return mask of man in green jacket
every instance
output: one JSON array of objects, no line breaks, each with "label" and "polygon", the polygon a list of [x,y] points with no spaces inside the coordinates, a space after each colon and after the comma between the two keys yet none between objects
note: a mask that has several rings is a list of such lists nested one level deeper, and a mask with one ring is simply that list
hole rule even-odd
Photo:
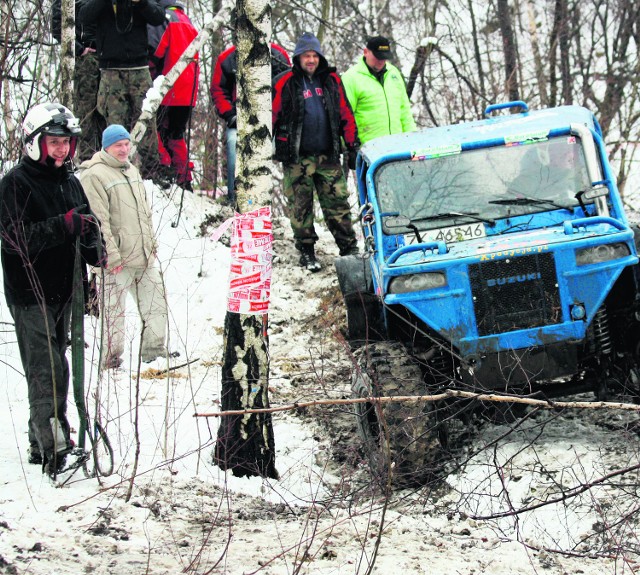
[{"label": "man in green jacket", "polygon": [[387,61],[391,56],[390,41],[381,35],[368,39],[362,58],[341,76],[347,97],[354,113],[360,140],[362,144],[376,137],[416,130],[403,77],[398,69]]}]

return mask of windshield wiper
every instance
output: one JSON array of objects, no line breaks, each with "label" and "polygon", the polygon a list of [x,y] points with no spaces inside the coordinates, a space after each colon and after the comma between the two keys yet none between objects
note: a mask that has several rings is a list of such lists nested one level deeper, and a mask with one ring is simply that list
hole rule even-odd
[{"label": "windshield wiper", "polygon": [[520,205],[524,206],[531,205],[550,205],[559,209],[572,210],[572,206],[561,205],[549,199],[542,199],[526,197],[521,196],[516,198],[507,198],[489,201],[488,204],[507,205]]},{"label": "windshield wiper", "polygon": [[491,226],[495,226],[495,220],[481,217],[478,212],[445,212],[429,216],[413,218],[410,220],[413,222],[423,222],[444,219],[449,219],[462,217],[471,218],[473,221],[486,223]]}]

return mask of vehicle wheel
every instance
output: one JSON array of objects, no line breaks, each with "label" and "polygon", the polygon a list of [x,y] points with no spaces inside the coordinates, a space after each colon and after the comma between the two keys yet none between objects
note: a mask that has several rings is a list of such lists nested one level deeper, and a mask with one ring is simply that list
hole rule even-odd
[{"label": "vehicle wheel", "polygon": [[345,301],[348,337],[349,341],[353,342],[364,341],[378,341],[383,338],[382,308],[378,298],[371,294],[360,292],[344,298]]},{"label": "vehicle wheel", "polygon": [[636,404],[640,404],[640,369],[637,367],[633,367],[629,369],[628,383],[626,388],[630,394],[633,402]]},{"label": "vehicle wheel", "polygon": [[515,423],[524,417],[527,411],[527,405],[515,402],[481,402],[482,415],[485,419],[497,425],[509,425]]},{"label": "vehicle wheel", "polygon": [[[356,404],[357,426],[375,480],[385,489],[392,485],[403,487],[423,484],[433,471],[435,461],[439,456],[440,447],[438,427],[432,404],[424,402],[405,401],[385,403],[368,402]],[[419,366],[414,362],[402,345],[396,342],[377,342],[361,348],[357,353],[359,368],[352,377],[352,390],[356,397],[412,396],[425,394],[426,389]]]},{"label": "vehicle wheel", "polygon": [[356,344],[384,339],[384,325],[382,309],[382,305],[378,297],[374,294],[369,259],[358,255],[338,257],[335,261],[336,271],[341,292],[345,301],[347,324],[347,335],[350,342]]}]

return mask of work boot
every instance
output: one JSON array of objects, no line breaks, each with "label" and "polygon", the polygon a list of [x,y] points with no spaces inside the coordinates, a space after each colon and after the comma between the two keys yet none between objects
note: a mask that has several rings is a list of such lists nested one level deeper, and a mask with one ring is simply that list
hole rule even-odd
[{"label": "work boot", "polygon": [[150,175],[150,179],[157,185],[161,188],[165,190],[171,188],[176,179],[176,174],[172,167],[160,164]]},{"label": "work boot", "polygon": [[64,470],[66,462],[66,454],[51,454],[48,458],[46,455],[43,464],[43,472],[53,479],[60,473]]},{"label": "work boot", "polygon": [[153,362],[159,358],[166,358],[167,356],[170,358],[175,358],[180,356],[180,351],[172,351],[167,353],[167,350],[159,351],[144,352],[141,358],[142,362],[148,364]]},{"label": "work boot", "polygon": [[36,445],[31,445],[28,450],[28,464],[42,465],[43,462],[42,455],[38,446]]},{"label": "work boot", "polygon": [[315,254],[314,247],[311,243],[311,245],[303,245],[300,250],[301,252],[300,260],[299,261],[301,266],[305,268],[309,271],[313,273],[320,271],[322,268],[321,263],[317,261]]}]

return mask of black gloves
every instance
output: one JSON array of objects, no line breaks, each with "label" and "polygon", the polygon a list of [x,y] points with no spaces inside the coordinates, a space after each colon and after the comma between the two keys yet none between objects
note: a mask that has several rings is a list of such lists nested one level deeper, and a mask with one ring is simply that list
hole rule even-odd
[{"label": "black gloves", "polygon": [[67,232],[73,236],[83,236],[90,228],[90,226],[96,224],[95,220],[92,215],[78,213],[87,206],[84,204],[71,209],[62,216]]},{"label": "black gloves", "polygon": [[226,122],[228,129],[237,128],[237,112],[235,106],[234,106],[222,115],[223,118]]},{"label": "black gloves", "polygon": [[355,147],[350,147],[347,151],[347,160],[348,168],[352,170],[356,170],[356,160],[358,152],[358,149]]}]

